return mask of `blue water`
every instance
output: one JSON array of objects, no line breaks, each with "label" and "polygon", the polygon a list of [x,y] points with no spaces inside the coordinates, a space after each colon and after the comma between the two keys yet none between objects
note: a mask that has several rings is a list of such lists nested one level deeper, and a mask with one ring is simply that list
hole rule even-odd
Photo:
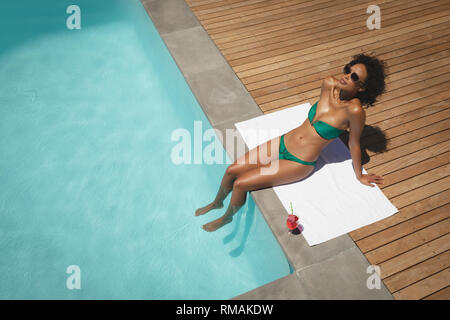
[{"label": "blue water", "polygon": [[[140,2],[136,0],[81,1],[49,0],[11,0],[0,2],[0,259],[0,299],[228,299],[289,274],[289,265],[277,242],[250,196],[244,206],[231,223],[213,233],[204,232],[200,226],[224,214],[225,208],[200,217],[194,217],[195,209],[208,203],[214,198],[227,164],[174,164],[170,154],[177,143],[170,138],[175,129],[184,128],[194,137],[194,120],[201,124],[203,132],[211,127],[190,89]],[[68,30],[66,7],[76,3],[81,9],[81,30]],[[81,288],[70,289],[70,283],[76,275]],[[80,273],[65,273],[71,265],[79,266]],[[204,148],[211,143],[203,141]]]}]

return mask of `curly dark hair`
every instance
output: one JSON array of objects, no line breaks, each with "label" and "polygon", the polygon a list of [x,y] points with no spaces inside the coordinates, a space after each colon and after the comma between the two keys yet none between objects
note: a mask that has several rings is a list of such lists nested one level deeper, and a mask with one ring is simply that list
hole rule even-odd
[{"label": "curly dark hair", "polygon": [[385,79],[387,70],[387,66],[385,62],[373,56],[365,54],[358,54],[353,56],[353,60],[347,64],[350,67],[356,64],[364,64],[366,68],[367,72],[367,78],[364,84],[365,90],[358,93],[356,97],[360,99],[362,105],[367,107],[371,106],[375,103],[378,96],[385,92]]}]

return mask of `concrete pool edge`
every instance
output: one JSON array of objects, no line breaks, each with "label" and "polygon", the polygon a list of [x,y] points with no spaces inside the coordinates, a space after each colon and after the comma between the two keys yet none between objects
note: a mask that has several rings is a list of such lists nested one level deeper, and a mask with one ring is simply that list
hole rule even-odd
[{"label": "concrete pool edge", "polygon": [[[233,298],[236,299],[394,299],[382,282],[379,289],[367,289],[367,280],[370,275],[367,271],[370,264],[354,242],[347,234],[310,248],[303,236],[293,236],[288,233],[285,226],[286,212],[272,188],[251,192],[252,196],[292,267],[295,269],[294,273],[248,292]],[[260,109],[195,16],[184,0],[140,0],[144,6],[158,31],[213,128],[223,132],[227,129],[235,129],[234,123],[249,119],[264,114]],[[235,150],[226,150],[231,158],[235,158]]]}]

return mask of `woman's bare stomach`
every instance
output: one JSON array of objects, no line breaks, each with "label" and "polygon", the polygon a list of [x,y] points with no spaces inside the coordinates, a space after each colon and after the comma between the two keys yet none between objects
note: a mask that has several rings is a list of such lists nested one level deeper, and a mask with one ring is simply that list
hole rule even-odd
[{"label": "woman's bare stomach", "polygon": [[316,161],[320,154],[320,152],[333,140],[327,140],[319,136],[312,125],[306,119],[300,126],[292,130],[285,134],[284,141],[287,149],[290,153],[304,161]]}]

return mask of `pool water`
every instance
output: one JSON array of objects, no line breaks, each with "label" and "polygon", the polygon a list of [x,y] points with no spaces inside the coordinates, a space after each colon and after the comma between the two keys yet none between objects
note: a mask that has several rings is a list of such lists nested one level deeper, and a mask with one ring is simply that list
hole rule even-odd
[{"label": "pool water", "polygon": [[[194,211],[214,199],[227,164],[175,164],[170,157],[176,143],[171,136],[176,129],[184,128],[194,135],[194,121],[200,121],[204,132],[211,127],[181,73],[140,2],[136,0],[69,0],[11,0],[0,2],[0,182],[0,299],[228,299],[289,274],[289,265],[281,249],[251,197],[230,224],[212,233],[203,232],[201,226],[223,214],[229,202],[229,196],[224,208],[195,218]],[[70,30],[66,27],[67,7],[76,3],[81,9],[81,29]],[[79,290],[68,285],[74,275],[78,277]],[[80,273],[67,273],[68,266],[78,266]]]}]

